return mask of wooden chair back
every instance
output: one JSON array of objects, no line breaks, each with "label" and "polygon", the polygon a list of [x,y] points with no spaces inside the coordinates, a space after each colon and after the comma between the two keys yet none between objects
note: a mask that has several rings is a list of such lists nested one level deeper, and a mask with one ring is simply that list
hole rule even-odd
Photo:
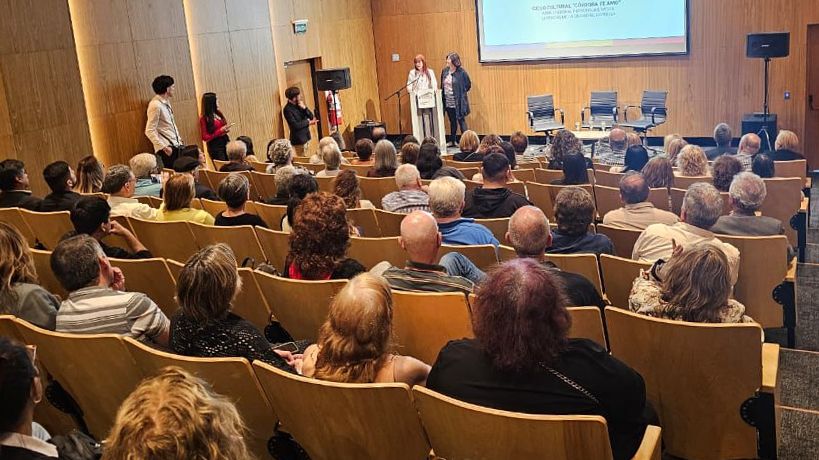
[{"label": "wooden chair back", "polygon": [[609,172],[612,166],[612,165],[593,162],[593,168],[595,171],[595,175],[598,171]]},{"label": "wooden chair back", "polygon": [[461,172],[466,179],[471,180],[476,174],[480,173],[480,168],[478,167],[465,167],[461,168],[456,168],[457,170]]},{"label": "wooden chair back", "polygon": [[655,208],[667,211],[670,211],[669,207],[670,201],[670,196],[669,189],[664,187],[659,188],[650,188],[649,194],[648,201],[652,203]]},{"label": "wooden chair back", "polygon": [[779,161],[775,161],[774,164],[775,177],[784,178],[799,177],[802,184],[805,184],[807,168],[807,160],[801,159],[803,160]]},{"label": "wooden chair back", "polygon": [[226,203],[222,201],[217,201],[205,199],[204,198],[199,200],[202,209],[211,214],[214,218],[227,209]]},{"label": "wooden chair back", "polygon": [[742,420],[740,408],[744,401],[755,394],[762,384],[762,330],[758,324],[708,324],[658,319],[615,308],[607,307],[605,313],[611,353],[641,374],[645,382],[647,397],[659,415],[663,429],[663,440],[668,454],[679,457],[705,459],[732,458],[757,458],[756,430]]},{"label": "wooden chair back", "polygon": [[289,251],[289,234],[285,232],[256,227],[255,230],[258,240],[266,256],[267,262],[281,272],[284,270],[284,266],[285,260]]},{"label": "wooden chair back", "polygon": [[309,158],[305,158],[304,161],[298,162],[294,161],[292,165],[298,168],[302,168],[312,172],[313,174],[317,173],[325,168],[325,165],[322,163],[316,164],[312,164],[308,162]]},{"label": "wooden chair back", "polygon": [[162,205],[163,199],[155,196],[134,196],[140,203],[145,204],[153,208],[157,209]]},{"label": "wooden chair back", "polygon": [[221,168],[231,162],[224,160],[216,160],[214,159],[212,160],[214,168],[217,171],[221,170]]},{"label": "wooden chair back", "polygon": [[552,181],[564,179],[564,175],[562,170],[555,170],[549,169],[539,168],[534,170],[535,177],[534,182],[542,184],[550,184]]},{"label": "wooden chair back", "polygon": [[347,218],[353,225],[359,229],[361,236],[371,238],[377,238],[382,236],[381,231],[376,217],[375,210],[368,208],[352,208],[347,210]]},{"label": "wooden chair back", "polygon": [[333,193],[336,176],[316,176],[315,179],[316,179],[319,191],[326,192],[331,194]]},{"label": "wooden chair back", "polygon": [[262,386],[283,424],[313,460],[348,459],[376,459],[417,460],[428,456],[430,448],[418,415],[412,403],[409,387],[401,383],[383,384],[350,384],[329,382],[295,375],[258,361],[254,361],[253,367]]},{"label": "wooden chair back", "polygon": [[381,233],[382,237],[389,237],[400,236],[400,229],[401,223],[408,214],[391,212],[380,209],[376,209],[375,212],[376,217]]},{"label": "wooden chair back", "polygon": [[548,184],[544,184],[532,182],[527,182],[526,186],[528,193],[528,198],[532,204],[542,210],[549,220],[554,220],[554,206],[550,191]]},{"label": "wooden chair back", "polygon": [[277,187],[275,181],[275,174],[268,174],[263,171],[254,170],[251,174],[252,179],[256,185],[258,193],[262,199],[268,199],[276,196],[277,192]]},{"label": "wooden chair back", "polygon": [[492,266],[498,263],[497,253],[494,245],[451,245],[443,244],[439,250],[439,258],[451,252],[457,252],[463,254],[479,268],[485,272]]},{"label": "wooden chair back", "polygon": [[346,284],[347,280],[331,280],[315,281],[295,280],[279,277],[256,271],[254,274],[262,293],[276,318],[289,333],[293,337],[313,341],[317,339],[319,329],[326,319],[331,300]]},{"label": "wooden chair back", "polygon": [[569,337],[574,338],[584,338],[592,340],[596,342],[603,347],[608,349],[600,307],[594,306],[579,306],[577,307],[571,307],[567,308],[571,316],[572,324],[569,333]]},{"label": "wooden chair back", "polygon": [[540,161],[534,158],[530,160],[526,160],[516,161],[516,165],[518,169],[532,169],[540,168]]},{"label": "wooden chair back", "polygon": [[[107,234],[103,239],[104,243],[110,246],[119,248],[128,249],[129,247],[128,241],[122,236],[111,234]],[[116,221],[125,228],[133,232],[126,216],[110,216],[110,221]]]},{"label": "wooden chair back", "polygon": [[394,175],[390,177],[380,177],[376,178],[364,177],[359,177],[359,184],[364,198],[372,202],[375,207],[382,208],[381,200],[388,194],[398,190]]},{"label": "wooden chair back", "polygon": [[704,182],[713,184],[713,177],[709,175],[703,176],[683,176],[675,175],[674,180],[674,187],[684,190],[687,190],[690,185],[694,183],[700,182]]},{"label": "wooden chair back", "polygon": [[476,168],[480,169],[482,166],[482,161],[471,161],[467,162],[452,160],[451,157],[442,157],[446,166],[454,167],[458,169],[467,168]]},{"label": "wooden chair back", "polygon": [[595,208],[596,206],[597,211],[602,218],[605,214],[613,210],[621,208],[623,205],[620,195],[619,188],[604,186],[598,184],[594,186]]},{"label": "wooden chair back", "polygon": [[261,162],[255,161],[249,161],[246,163],[250,164],[253,168],[253,171],[263,173],[265,173],[270,163]]},{"label": "wooden chair back", "polygon": [[483,225],[488,228],[499,242],[504,242],[506,233],[507,233],[509,224],[510,218],[497,218],[495,219],[475,219],[476,223]]},{"label": "wooden chair back", "polygon": [[651,263],[635,261],[630,259],[630,257],[619,257],[606,254],[600,254],[600,261],[603,280],[606,296],[610,303],[614,306],[625,309],[629,308],[628,302],[632,286],[634,281],[639,275],[640,269],[648,270],[651,266]]},{"label": "wooden chair back", "polygon": [[467,179],[463,181],[466,187],[466,192],[468,193],[482,187],[482,183],[480,182],[474,181],[470,179]]},{"label": "wooden chair back", "polygon": [[619,190],[619,181],[626,175],[623,173],[615,172],[611,172],[608,170],[597,170],[595,173],[595,185],[616,188]]},{"label": "wooden chair back", "polygon": [[258,240],[254,231],[254,227],[248,225],[228,227],[214,226],[207,225],[190,222],[189,226],[199,246],[203,248],[210,245],[224,243],[231,247],[234,253],[237,262],[240,266],[246,258],[250,258],[259,263],[267,259],[261,245]]},{"label": "wooden chair back", "polygon": [[535,173],[533,168],[526,169],[516,169],[511,171],[515,179],[520,182],[530,182],[536,180]]},{"label": "wooden chair back", "polygon": [[501,244],[498,248],[498,257],[499,263],[502,263],[517,258],[517,255],[513,247]]},{"label": "wooden chair back", "polygon": [[358,261],[368,269],[372,268],[377,264],[383,261],[386,261],[397,267],[403,267],[408,256],[405,251],[401,248],[397,237],[370,238],[362,237],[350,237],[350,245],[347,252],[347,256]]},{"label": "wooden chair back", "polygon": [[0,315],[0,336],[11,338],[20,342],[24,342],[25,340],[19,332],[18,332],[16,324],[17,318],[13,315],[8,314]]},{"label": "wooden chair back", "polygon": [[373,165],[363,165],[345,164],[341,164],[340,167],[341,170],[354,170],[359,179],[367,177],[367,172],[373,169]]},{"label": "wooden chair back", "polygon": [[75,229],[70,219],[70,214],[68,211],[46,212],[36,212],[25,209],[19,208],[19,211],[23,217],[29,228],[33,231],[36,238],[46,249],[53,250],[65,234]]},{"label": "wooden chair back", "polygon": [[146,377],[156,375],[164,368],[168,366],[180,367],[208,382],[215,392],[228,397],[235,405],[244,422],[249,428],[248,446],[258,458],[268,457],[267,442],[274,433],[274,428],[278,420],[268,399],[263,391],[250,363],[246,359],[234,357],[205,358],[182,356],[158,350],[131,338],[124,338],[124,342],[131,357],[142,374]]},{"label": "wooden chair back", "polygon": [[783,313],[782,306],[773,299],[772,293],[775,287],[784,281],[788,271],[787,251],[788,241],[783,235],[772,236],[752,237],[717,235],[720,240],[736,247],[740,253],[739,277],[734,289],[734,298],[745,305],[747,314],[765,328],[783,327]]},{"label": "wooden chair back", "polygon": [[506,184],[506,188],[513,192],[525,197],[527,196],[526,185],[525,187],[525,182],[518,181],[516,182],[510,182]]},{"label": "wooden chair back", "polygon": [[[642,232],[637,230],[623,229],[603,224],[596,224],[597,233],[605,235],[613,242],[616,257],[631,258],[634,245]],[[598,194],[599,198],[602,195]]]},{"label": "wooden chair back", "polygon": [[795,177],[791,178],[774,178],[764,179],[766,187],[767,195],[760,209],[762,215],[778,219],[783,222],[785,229],[785,233],[792,246],[797,246],[798,242],[796,230],[791,227],[790,222],[792,217],[798,213],[801,205],[802,197],[801,191],[804,184],[804,180]]},{"label": "wooden chair back", "polygon": [[191,200],[190,207],[191,209],[204,210],[204,208],[199,198],[195,198]]},{"label": "wooden chair back", "polygon": [[147,247],[154,257],[162,257],[184,262],[200,249],[192,232],[187,222],[183,221],[151,221],[128,217],[129,223],[138,239]]},{"label": "wooden chair back", "polygon": [[31,248],[31,252],[40,285],[49,292],[58,296],[62,299],[68,298],[68,292],[63,287],[53,272],[50,265],[50,258],[53,251],[40,250]]},{"label": "wooden chair back", "polygon": [[217,190],[222,180],[232,173],[236,173],[241,174],[247,177],[250,185],[250,194],[251,200],[255,201],[259,199],[260,195],[254,182],[253,176],[250,171],[223,172],[216,170],[204,170],[200,170],[200,176],[213,190]]},{"label": "wooden chair back", "polygon": [[110,259],[113,266],[120,268],[125,278],[126,291],[143,293],[156,303],[166,316],[171,317],[178,309],[178,305],[175,299],[176,293],[176,282],[165,260],[161,258],[154,258],[150,259],[136,259],[132,260],[118,259]]},{"label": "wooden chair back", "polygon": [[268,226],[272,230],[281,231],[281,222],[287,211],[287,207],[279,205],[271,205],[260,202],[255,202],[254,204],[256,212],[259,216]]},{"label": "wooden chair back", "polygon": [[13,207],[15,208],[0,208],[0,221],[4,222],[13,226],[18,229],[28,243],[29,247],[33,247],[36,246],[36,236],[25,220],[19,208]]},{"label": "wooden chair back", "polygon": [[393,321],[394,341],[400,354],[414,357],[430,365],[434,363],[441,349],[451,340],[473,337],[470,308],[466,296],[461,293],[421,293],[398,291],[393,291]]},{"label": "wooden chair back", "polygon": [[[672,207],[671,211],[680,216],[685,194],[688,189],[681,189],[676,187],[671,189],[670,195],[671,199]],[[724,204],[723,208],[722,215],[729,215],[732,209],[730,195],[726,192],[720,192]]]},{"label": "wooden chair back", "polygon": [[584,276],[595,286],[599,294],[603,292],[601,279],[597,261],[597,257],[593,254],[546,254],[546,258],[553,263],[559,268],[564,271],[578,274]]},{"label": "wooden chair back", "polygon": [[262,332],[271,321],[272,317],[272,313],[251,268],[244,267],[238,269],[239,275],[242,282],[242,288],[233,302],[232,311],[239,316],[250,322]]}]

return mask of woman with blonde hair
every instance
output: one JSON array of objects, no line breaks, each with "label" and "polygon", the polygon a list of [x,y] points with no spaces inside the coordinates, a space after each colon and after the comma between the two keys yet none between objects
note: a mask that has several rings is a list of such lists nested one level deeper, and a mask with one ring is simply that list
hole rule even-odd
[{"label": "woman with blonde hair", "polygon": [[799,140],[797,136],[794,132],[787,130],[780,130],[775,141],[775,151],[770,156],[775,161],[788,161],[804,159],[804,155],[799,152]]},{"label": "woman with blonde hair", "polygon": [[476,132],[472,130],[468,130],[462,133],[459,144],[459,152],[455,153],[453,157],[454,161],[479,161],[475,155],[476,160],[471,159],[472,154],[476,153],[480,145],[480,140]]},{"label": "woman with blonde hair", "polygon": [[245,440],[248,431],[235,406],[227,397],[215,393],[207,382],[178,367],[165,367],[157,375],[143,381],[122,403],[105,444],[102,458],[106,460],[161,459],[249,460],[253,458],[247,448]]},{"label": "woman with blonde hair", "polygon": [[688,145],[687,141],[682,138],[676,138],[671,140],[665,150],[666,156],[672,164],[672,166],[678,166],[678,156],[681,151],[684,147]]},{"label": "woman with blonde hair", "polygon": [[689,144],[682,148],[677,157],[677,163],[679,171],[678,175],[682,177],[703,176],[708,175],[708,160],[703,150],[699,147],[693,144]]},{"label": "woman with blonde hair", "polygon": [[682,321],[706,323],[741,323],[754,322],[751,318],[745,315],[745,306],[731,298],[732,284],[728,260],[723,250],[709,243],[702,243],[688,248],[683,251],[681,246],[676,246],[672,255],[667,263],[660,259],[647,272],[643,270],[634,282],[629,299],[629,308],[633,311],[650,316]]},{"label": "woman with blonde hair", "polygon": [[92,154],[81,159],[78,164],[76,172],[77,180],[77,184],[75,188],[75,192],[87,194],[100,192],[104,178],[104,174],[103,165]]},{"label": "woman with blonde hair", "polygon": [[336,145],[328,144],[321,149],[321,155],[325,166],[323,170],[319,171],[316,175],[316,177],[333,177],[338,175],[340,171],[340,166],[342,158],[342,154]]},{"label": "woman with blonde hair", "polygon": [[169,179],[165,185],[163,202],[158,211],[156,216],[156,220],[161,221],[187,221],[210,225],[214,225],[215,221],[214,217],[210,214],[203,210],[191,208],[191,203],[195,196],[195,186],[194,177],[189,174],[175,174]]},{"label": "woman with blonde hair", "polygon": [[45,329],[54,330],[56,323],[56,315],[60,302],[58,298],[39,286],[38,279],[31,252],[28,244],[17,228],[5,222],[0,222],[0,314],[10,314]]},{"label": "woman with blonde hair", "polygon": [[377,142],[374,149],[374,153],[375,159],[373,168],[367,171],[367,177],[391,177],[395,175],[398,164],[395,146],[389,141],[384,139]]},{"label": "woman with blonde hair", "polygon": [[392,353],[392,327],[393,305],[389,284],[381,277],[367,273],[362,273],[351,280],[332,301],[327,319],[320,328],[318,342],[305,350],[302,372],[304,375],[330,381],[348,383],[385,383],[402,382],[411,386],[425,384],[430,366],[414,358]]}]

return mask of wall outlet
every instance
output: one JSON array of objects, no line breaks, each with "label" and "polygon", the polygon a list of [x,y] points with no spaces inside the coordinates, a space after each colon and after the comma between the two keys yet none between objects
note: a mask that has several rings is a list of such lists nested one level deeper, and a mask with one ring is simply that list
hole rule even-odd
[{"label": "wall outlet", "polygon": [[790,100],[791,98],[791,92],[789,91],[785,91],[784,94],[784,99],[786,100]]},{"label": "wall outlet", "polygon": [[400,61],[400,57],[399,54],[395,53],[391,55],[391,58],[392,62],[398,62]]}]

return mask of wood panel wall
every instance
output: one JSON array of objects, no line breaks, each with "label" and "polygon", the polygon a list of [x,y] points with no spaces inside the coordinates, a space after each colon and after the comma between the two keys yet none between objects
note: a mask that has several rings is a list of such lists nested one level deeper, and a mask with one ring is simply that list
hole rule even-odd
[{"label": "wood panel wall", "polygon": [[[475,0],[372,0],[373,24],[378,72],[379,95],[382,99],[405,82],[415,53],[425,54],[429,64],[440,76],[446,52],[458,51],[473,83],[471,94],[472,114],[467,119],[469,126],[479,132],[507,134],[526,127],[525,96],[554,92],[556,104],[566,111],[566,124],[573,127],[592,90],[618,89],[621,104],[638,103],[643,89],[665,89],[669,91],[670,122],[653,133],[659,135],[674,132],[689,136],[710,136],[717,121],[728,121],[738,133],[742,113],[762,110],[763,88],[763,61],[745,58],[745,38],[747,33],[769,31],[791,31],[791,56],[774,60],[771,66],[771,110],[779,115],[780,127],[792,129],[802,135],[805,115],[806,32],[808,24],[819,23],[819,10],[815,0],[690,0],[690,55],[679,57],[627,58],[518,64],[478,64]],[[397,102],[381,103],[383,117],[392,132],[397,130]],[[403,105],[403,126],[410,126],[408,102]],[[391,62],[392,53],[400,54],[400,62]],[[783,100],[785,90],[791,91],[791,100]]]}]

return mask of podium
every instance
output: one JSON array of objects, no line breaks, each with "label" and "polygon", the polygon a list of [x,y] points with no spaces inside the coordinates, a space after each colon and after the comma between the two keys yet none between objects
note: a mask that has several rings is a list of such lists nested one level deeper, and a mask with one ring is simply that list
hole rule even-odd
[{"label": "podium", "polygon": [[442,153],[446,151],[446,144],[444,114],[443,106],[442,93],[440,89],[425,89],[410,94],[411,108],[412,130],[413,135],[420,141],[430,135],[437,139]]}]

